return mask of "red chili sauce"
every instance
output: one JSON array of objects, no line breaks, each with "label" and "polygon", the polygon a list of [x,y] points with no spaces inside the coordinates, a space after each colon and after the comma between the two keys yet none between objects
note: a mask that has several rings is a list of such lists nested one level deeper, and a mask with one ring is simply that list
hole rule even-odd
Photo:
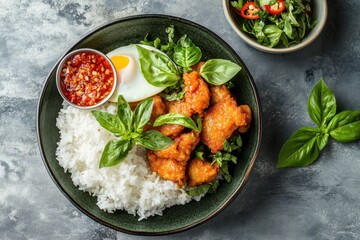
[{"label": "red chili sauce", "polygon": [[97,104],[109,95],[114,85],[114,74],[112,68],[107,59],[95,53],[89,52],[82,52],[84,53],[79,53],[69,58],[66,62],[60,74],[60,83],[62,91],[68,100],[77,105],[82,106],[91,106]]}]

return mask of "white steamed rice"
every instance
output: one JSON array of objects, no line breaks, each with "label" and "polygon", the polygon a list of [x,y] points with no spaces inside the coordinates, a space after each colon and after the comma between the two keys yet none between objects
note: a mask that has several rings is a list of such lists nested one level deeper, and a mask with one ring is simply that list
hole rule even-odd
[{"label": "white steamed rice", "polygon": [[[174,205],[179,205],[188,203],[192,198],[181,188],[171,181],[163,180],[155,173],[150,170],[146,158],[146,151],[143,147],[136,146],[130,151],[126,159],[119,164],[113,167],[107,167],[99,169],[99,161],[103,149],[107,142],[116,138],[110,133],[101,127],[92,115],[90,111],[80,110],[64,104],[63,108],[60,110],[56,125],[60,130],[60,139],[56,153],[57,159],[66,172],[70,172],[73,183],[81,190],[86,191],[90,194],[97,197],[97,204],[100,209],[110,212],[117,210],[124,210],[131,214],[139,216],[139,220],[145,219],[150,216],[158,215],[162,215],[163,210]],[[115,104],[109,104],[100,110],[114,113],[116,108]],[[192,199],[201,200],[199,197]]]}]

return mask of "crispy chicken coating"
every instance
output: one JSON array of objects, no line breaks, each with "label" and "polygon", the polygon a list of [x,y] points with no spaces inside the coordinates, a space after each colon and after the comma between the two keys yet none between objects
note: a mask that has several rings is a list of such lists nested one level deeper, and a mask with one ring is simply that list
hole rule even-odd
[{"label": "crispy chicken coating", "polygon": [[[165,102],[167,109],[168,113],[178,113],[190,117],[194,114],[199,113],[197,114],[203,115],[205,109],[209,106],[210,98],[210,90],[205,82],[200,76],[198,72],[194,71],[190,73],[184,73],[183,77],[185,86],[185,93],[184,98],[180,101],[169,101]],[[184,129],[184,127],[179,125],[164,125],[160,127],[160,131],[165,135],[173,139],[180,135]]]},{"label": "crispy chicken coating", "polygon": [[191,110],[193,114],[197,113],[201,115],[204,111],[209,106],[210,98],[210,91],[206,83],[201,77],[198,72],[194,71],[189,73],[184,73],[183,77],[185,86],[185,102]]},{"label": "crispy chicken coating", "polygon": [[147,155],[149,161],[150,169],[155,172],[162,178],[168,180],[170,180],[176,183],[180,186],[184,185],[186,181],[186,174],[185,176],[187,162],[185,161],[176,161],[175,159],[159,158],[159,157],[155,155],[153,151],[148,151]]},{"label": "crispy chicken coating", "polygon": [[218,164],[212,164],[208,161],[204,161],[198,158],[196,158],[191,160],[190,159],[187,170],[188,180],[188,184],[191,188],[192,187],[206,183],[212,182],[217,176],[220,170],[220,168]]},{"label": "crispy chicken coating", "polygon": [[236,101],[232,98],[225,98],[211,107],[204,117],[201,135],[201,139],[205,145],[209,147],[212,153],[216,153],[218,151],[223,149],[223,144],[226,139],[230,138],[233,133],[237,128],[250,125],[247,121],[248,117],[248,113],[244,111],[245,107],[238,107]]},{"label": "crispy chicken coating", "polygon": [[[182,101],[165,101],[166,108],[168,113],[177,113],[190,117],[191,115],[191,110],[189,109],[187,104],[186,104]],[[174,124],[167,124],[160,126],[160,132],[165,135],[173,139],[180,135],[184,129],[184,127],[180,125]]]},{"label": "crispy chicken coating", "polygon": [[248,131],[250,127],[252,119],[252,113],[251,108],[247,105],[240,105],[239,107],[241,112],[244,114],[245,114],[245,123],[243,125],[239,126],[238,130],[240,133],[244,133]]},{"label": "crispy chicken coating", "polygon": [[154,154],[160,158],[174,159],[178,161],[188,161],[190,157],[191,152],[194,150],[195,146],[199,143],[200,139],[199,134],[194,131],[192,131],[188,133],[185,133],[174,139],[174,143],[168,147],[164,149],[156,151],[154,151]]},{"label": "crispy chicken coating", "polygon": [[227,85],[221,85],[215,86],[211,85],[210,89],[211,93],[211,104],[213,105],[221,101],[223,99],[232,97],[231,96],[231,94],[229,90],[226,86]]}]

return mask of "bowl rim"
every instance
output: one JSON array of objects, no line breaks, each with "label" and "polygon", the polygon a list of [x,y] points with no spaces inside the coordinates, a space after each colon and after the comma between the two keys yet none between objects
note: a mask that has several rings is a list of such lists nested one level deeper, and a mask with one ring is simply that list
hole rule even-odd
[{"label": "bowl rim", "polygon": [[[88,110],[93,109],[100,106],[104,104],[111,98],[115,91],[117,86],[118,81],[117,72],[114,65],[108,57],[103,53],[102,52],[95,49],[89,48],[79,48],[68,53],[62,58],[57,67],[56,74],[56,85],[59,93],[63,99],[65,101],[70,105],[74,107],[79,109]],[[81,106],[74,103],[69,100],[65,95],[61,88],[60,83],[61,79],[60,75],[64,65],[69,58],[79,53],[92,53],[97,54],[104,58],[109,64],[110,65],[113,72],[113,74],[114,82],[110,93],[106,97],[96,104],[88,106]]]},{"label": "bowl rim", "polygon": [[311,36],[309,35],[305,38],[304,38],[302,42],[286,48],[272,48],[264,46],[258,43],[252,38],[242,31],[241,31],[232,17],[231,14],[230,0],[223,0],[223,11],[227,21],[231,27],[244,42],[258,50],[269,53],[281,54],[282,53],[289,53],[297,51],[307,46],[315,40],[320,34],[325,26],[327,20],[328,12],[328,7],[327,0],[320,0],[320,3],[322,3],[323,8],[320,8],[323,17],[318,21],[316,28],[311,31],[312,32]]},{"label": "bowl rim", "polygon": [[[179,233],[195,227],[208,221],[218,214],[230,204],[242,190],[249,178],[252,169],[259,153],[260,149],[262,134],[262,115],[260,98],[254,81],[249,71],[242,60],[234,50],[225,41],[212,31],[201,25],[186,19],[174,16],[159,14],[139,14],[116,19],[105,23],[82,35],[75,43],[70,46],[54,65],[47,76],[45,81],[41,89],[38,102],[36,119],[37,135],[37,141],[41,157],[49,176],[57,187],[62,193],[77,209],[90,218],[98,223],[117,231],[133,235],[152,236],[158,236]],[[82,41],[96,32],[111,25],[127,21],[145,18],[155,18],[171,20],[180,22],[184,24],[190,25],[208,33],[217,41],[223,45],[230,53],[234,55],[241,64],[243,69],[249,77],[249,82],[254,94],[254,100],[257,107],[256,113],[258,117],[258,124],[257,122],[258,133],[256,137],[256,146],[248,166],[240,183],[225,202],[215,211],[210,214],[206,217],[200,220],[178,228],[156,232],[140,231],[129,230],[109,223],[104,221],[95,215],[89,212],[76,202],[58,182],[48,162],[45,157],[45,153],[43,149],[43,141],[40,136],[40,117],[42,110],[42,104],[44,100],[45,91],[50,83],[50,77],[63,57]]]}]

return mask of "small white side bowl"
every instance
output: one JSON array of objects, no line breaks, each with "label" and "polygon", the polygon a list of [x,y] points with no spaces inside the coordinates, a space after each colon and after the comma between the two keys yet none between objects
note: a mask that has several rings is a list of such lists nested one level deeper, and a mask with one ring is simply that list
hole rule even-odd
[{"label": "small white side bowl", "polygon": [[301,49],[305,47],[315,40],[319,35],[323,29],[325,25],[328,13],[328,8],[326,0],[312,0],[313,8],[313,18],[319,21],[316,25],[299,44],[292,45],[288,47],[274,47],[272,48],[264,46],[258,43],[255,37],[253,37],[246,33],[242,31],[237,19],[242,18],[235,13],[231,4],[231,0],[223,0],[223,7],[224,13],[229,24],[234,30],[246,43],[255,48],[261,51],[280,54],[281,53],[288,53],[296,51]]}]

